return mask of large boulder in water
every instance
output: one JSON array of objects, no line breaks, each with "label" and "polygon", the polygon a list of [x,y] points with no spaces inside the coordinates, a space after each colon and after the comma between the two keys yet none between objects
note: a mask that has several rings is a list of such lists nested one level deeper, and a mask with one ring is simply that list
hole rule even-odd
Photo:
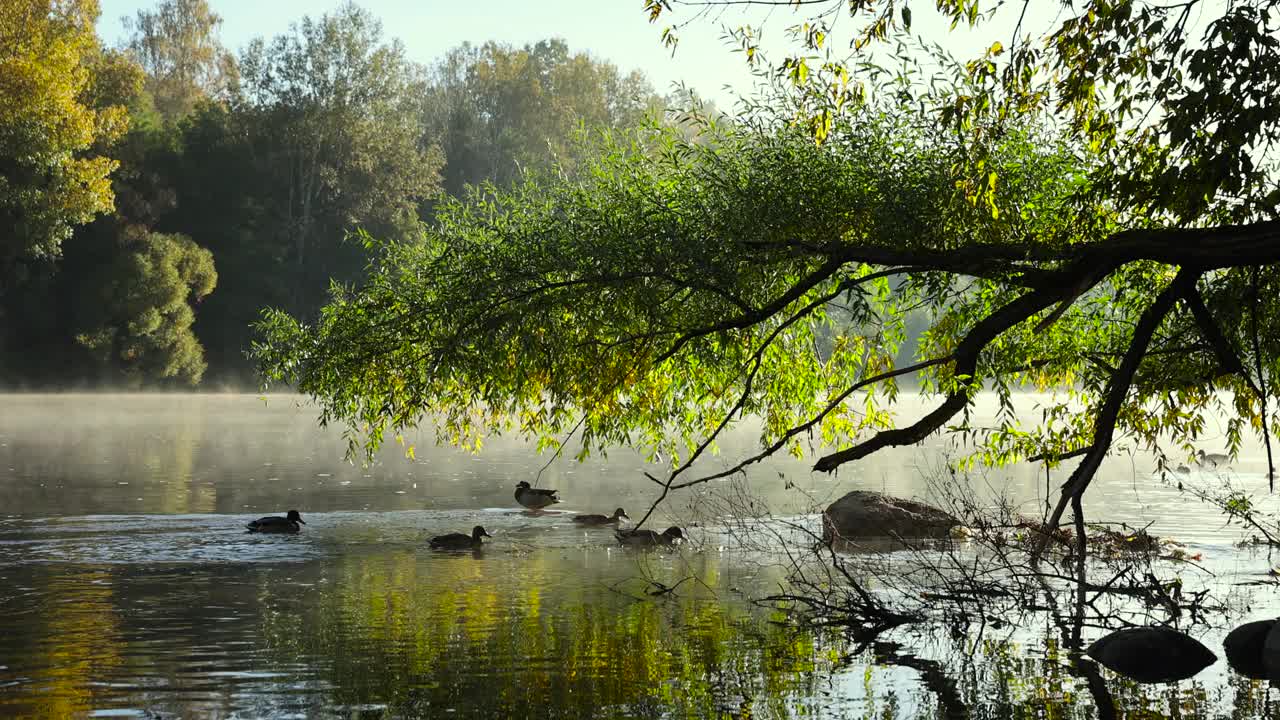
[{"label": "large boulder in water", "polygon": [[1162,683],[1182,680],[1193,676],[1216,661],[1216,656],[1199,641],[1181,632],[1166,627],[1141,627],[1118,630],[1102,637],[1088,647],[1086,654],[1109,669],[1142,683]]},{"label": "large boulder in water", "polygon": [[854,490],[832,503],[823,514],[823,537],[826,542],[876,537],[927,538],[948,537],[951,529],[961,524],[955,517],[944,511],[926,504],[869,491]]},{"label": "large boulder in water", "polygon": [[1267,679],[1269,675],[1264,664],[1264,646],[1269,634],[1276,624],[1276,619],[1246,623],[1232,630],[1223,641],[1226,657],[1231,668],[1241,675],[1254,679]]},{"label": "large boulder in water", "polygon": [[1268,679],[1275,683],[1280,683],[1280,622],[1275,622],[1266,636],[1262,650],[1262,665]]}]

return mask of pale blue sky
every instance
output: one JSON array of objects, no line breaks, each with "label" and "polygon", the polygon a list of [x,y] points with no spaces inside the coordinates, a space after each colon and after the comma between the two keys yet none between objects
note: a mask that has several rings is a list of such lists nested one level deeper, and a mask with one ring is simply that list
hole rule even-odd
[{"label": "pale blue sky", "polygon": [[[688,23],[679,30],[680,43],[674,55],[661,44],[661,31],[671,18],[650,25],[641,0],[410,0],[356,0],[383,21],[386,35],[401,39],[412,59],[427,65],[461,42],[481,43],[492,39],[517,46],[552,37],[563,37],[574,51],[583,49],[626,70],[642,69],[658,91],[666,93],[680,80],[729,111],[736,96],[749,94],[753,81],[742,54],[733,52],[723,39],[725,26],[765,25],[766,33],[762,46],[776,59],[794,48],[784,30],[804,19],[806,7],[743,8],[735,5],[696,20],[692,9],[681,7],[675,19]],[[208,0],[211,7],[224,19],[220,38],[227,47],[237,51],[253,37],[278,35],[305,15],[318,16],[334,10],[343,0]],[[996,39],[1010,46],[1018,12],[1006,12],[975,30],[949,32],[949,20],[936,14],[933,1],[915,2],[913,28],[967,58],[979,55]],[[155,6],[159,0],[101,0],[100,32],[108,44],[117,44],[123,36],[122,17],[134,15],[139,8]],[[1022,28],[1035,34],[1061,21],[1058,3],[1031,4]],[[833,47],[847,46],[853,27],[849,18],[843,16],[832,29]]]},{"label": "pale blue sky", "polygon": [[[644,13],[642,0],[547,0],[539,3],[526,0],[364,0],[358,3],[382,19],[386,34],[401,39],[413,60],[429,64],[448,49],[465,41],[476,43],[493,40],[519,45],[551,37],[563,37],[573,49],[584,49],[625,69],[642,69],[659,91],[666,92],[679,79],[724,107],[732,96],[722,89],[727,84],[746,92],[752,82],[741,54],[731,52],[721,39],[721,24],[704,18],[680,32],[681,41],[674,57],[660,42],[662,25],[650,25]],[[278,35],[304,15],[318,16],[334,9],[342,0],[209,0],[211,8],[223,17],[222,42],[236,51],[253,37]],[[100,33],[109,44],[117,44],[123,33],[121,18],[156,4],[155,0],[101,0]],[[776,22],[777,27],[791,24],[785,15]]]}]

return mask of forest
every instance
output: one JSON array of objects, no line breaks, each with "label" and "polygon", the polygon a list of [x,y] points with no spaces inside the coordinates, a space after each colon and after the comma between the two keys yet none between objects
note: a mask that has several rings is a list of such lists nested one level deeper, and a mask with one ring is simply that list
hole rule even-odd
[{"label": "forest", "polygon": [[[591,0],[540,5],[494,0],[501,16],[581,29],[590,50],[556,38],[464,44],[422,64],[394,36],[493,36],[486,5],[409,24],[409,0],[341,4],[232,51],[221,42],[218,9],[258,22],[227,0],[162,0],[129,16],[119,40],[100,35],[98,0],[9,0],[0,13],[0,391],[0,519],[0,716],[214,717],[1179,718],[1280,718],[1280,497],[1275,494],[1280,356],[1280,0],[1082,0],[636,0],[626,22],[602,23]],[[681,81],[706,82],[710,56],[682,53],[710,25],[752,85],[718,106],[608,62],[624,33],[646,33],[654,51],[679,57]]]},{"label": "forest", "polygon": [[384,240],[413,242],[433,220],[439,201],[474,186],[505,187],[524,173],[571,168],[583,136],[660,121],[667,102],[638,71],[627,72],[553,38],[526,46],[460,45],[426,67],[409,61],[401,43],[387,36],[378,17],[352,3],[319,17],[302,17],[283,35],[257,39],[236,53],[219,42],[220,19],[205,0],[165,0],[126,19],[127,41],[111,48],[96,35],[96,0],[45,2],[22,0],[0,8],[0,36],[8,46],[0,72],[0,218],[13,230],[0,239],[0,384],[12,389],[49,387],[178,388],[198,386],[252,389],[257,383],[247,354],[261,310],[271,307],[312,318],[335,289],[364,279],[372,256],[360,232]]}]

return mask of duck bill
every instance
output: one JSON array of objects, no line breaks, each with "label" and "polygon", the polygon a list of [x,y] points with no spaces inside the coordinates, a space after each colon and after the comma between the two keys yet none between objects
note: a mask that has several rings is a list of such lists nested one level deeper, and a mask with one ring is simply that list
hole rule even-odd
[{"label": "duck bill", "polygon": [[306,522],[300,518],[299,519],[298,517],[297,522],[302,524],[306,524]]}]

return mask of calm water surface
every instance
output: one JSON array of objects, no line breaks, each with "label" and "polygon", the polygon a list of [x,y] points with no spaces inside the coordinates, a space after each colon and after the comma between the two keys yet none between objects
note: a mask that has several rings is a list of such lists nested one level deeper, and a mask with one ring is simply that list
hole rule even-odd
[{"label": "calm water surface", "polygon": [[[412,437],[417,460],[391,449],[369,468],[346,464],[341,432],[316,428],[314,411],[288,396],[182,395],[0,395],[0,717],[369,717],[740,718],[1095,717],[1094,699],[1060,652],[1048,623],[959,638],[918,627],[900,630],[867,649],[838,635],[797,630],[752,601],[777,590],[783,575],[778,559],[739,547],[724,530],[719,487],[677,497],[657,520],[685,525],[693,541],[676,552],[638,553],[620,550],[607,530],[582,530],[569,521],[572,512],[607,512],[620,504],[637,518],[656,494],[641,470],[659,471],[625,450],[583,463],[553,462],[540,484],[561,489],[564,512],[535,517],[520,512],[511,495],[516,481],[533,479],[547,460],[516,440],[492,439],[480,456],[434,446],[429,437]],[[1271,565],[1266,555],[1232,548],[1239,534],[1172,486],[1155,482],[1142,458],[1113,459],[1089,495],[1101,519],[1141,524],[1184,540],[1232,613],[1191,630],[1215,651],[1231,624],[1279,613],[1274,587],[1254,585]],[[811,476],[802,462],[781,461],[753,469],[748,486],[761,506],[799,523],[813,523],[813,509],[857,487],[925,497],[949,449],[941,441],[875,457],[835,477]],[[1260,718],[1280,716],[1280,692],[1233,675],[1221,661],[1189,682],[1141,687],[1108,673],[1105,679],[1120,714],[1127,717]],[[975,483],[1035,508],[1043,501],[1044,479],[1033,466],[981,473]],[[477,524],[497,536],[481,553],[438,553],[426,549],[426,538]],[[245,520],[299,508],[308,524],[297,536],[257,536],[242,531]],[[1245,487],[1265,487],[1257,448],[1249,448],[1234,474]],[[716,467],[751,445],[750,431],[726,440]],[[650,598],[651,580],[670,586],[685,580],[674,594]]]}]

